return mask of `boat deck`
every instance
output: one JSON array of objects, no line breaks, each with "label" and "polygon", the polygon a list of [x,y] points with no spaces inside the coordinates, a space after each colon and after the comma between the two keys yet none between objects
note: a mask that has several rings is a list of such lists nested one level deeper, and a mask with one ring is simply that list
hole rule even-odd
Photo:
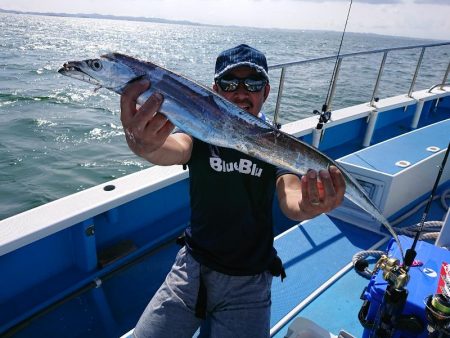
[{"label": "boat deck", "polygon": [[[351,259],[355,253],[364,250],[377,249],[389,239],[382,234],[355,227],[338,220],[330,218],[324,214],[314,219],[292,228],[277,238],[275,242],[275,246],[286,267],[287,278],[282,282],[279,278],[274,279],[272,291],[272,306],[271,325],[273,330],[287,322],[280,322],[288,316],[291,311],[298,311],[307,306],[312,299],[352,269]],[[321,310],[324,317],[332,318],[336,321],[342,319],[348,323],[348,313],[330,317],[328,310],[337,305],[334,300]],[[359,294],[355,294],[355,289],[351,289],[348,300],[343,303],[354,303],[353,298],[359,303]],[[288,327],[284,327],[277,336],[286,331]],[[343,294],[339,294],[339,299],[344,299]],[[315,316],[311,319],[316,320]]]}]

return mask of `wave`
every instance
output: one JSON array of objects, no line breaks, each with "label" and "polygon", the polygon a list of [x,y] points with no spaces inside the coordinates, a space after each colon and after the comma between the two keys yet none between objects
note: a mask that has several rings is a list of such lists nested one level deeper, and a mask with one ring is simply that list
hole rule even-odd
[{"label": "wave", "polygon": [[[92,106],[92,102],[90,102],[89,97],[83,96],[82,94],[70,92],[57,92],[49,95],[26,95],[26,93],[21,94],[17,93],[0,93],[0,107],[24,104],[41,104],[43,103],[53,105],[62,105],[71,109],[84,111],[87,109],[97,111],[111,115],[118,115],[118,109],[110,109],[106,103],[101,106]],[[106,101],[102,97],[96,104]]]},{"label": "wave", "polygon": [[5,102],[22,102],[39,101],[48,102],[61,103],[57,100],[52,96],[36,96],[20,95],[13,93],[0,93],[0,104],[4,103]]}]

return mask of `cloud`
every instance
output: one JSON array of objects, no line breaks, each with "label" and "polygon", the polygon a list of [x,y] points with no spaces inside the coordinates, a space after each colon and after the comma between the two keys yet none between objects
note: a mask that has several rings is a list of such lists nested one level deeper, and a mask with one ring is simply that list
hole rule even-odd
[{"label": "cloud", "polygon": [[[386,4],[400,4],[404,2],[403,0],[353,0],[353,4],[357,3],[376,4],[374,5],[381,4],[379,5]],[[316,3],[331,2],[341,2],[350,3],[350,0],[293,0],[291,1],[310,2]],[[434,0],[437,1],[449,1],[447,0]],[[427,0],[422,0],[425,1]]]},{"label": "cloud", "polygon": [[427,4],[431,5],[435,4],[440,5],[450,5],[450,1],[448,0],[415,0],[415,3],[420,4]]},{"label": "cloud", "polygon": [[[342,32],[349,6],[350,0],[190,0],[132,0],[132,5],[121,0],[108,0],[108,7],[101,0],[79,0],[70,2],[57,0],[42,0],[38,1],[20,0],[0,0],[0,8],[42,12],[91,13],[118,15],[152,17],[176,20],[182,20],[210,24],[248,26],[270,28],[301,29],[331,30]],[[347,32],[371,33],[445,40],[450,40],[450,0],[353,0]]]},{"label": "cloud", "polygon": [[[450,5],[450,0],[353,0],[353,4],[358,3],[371,4],[375,5],[398,4],[416,4],[439,5]],[[291,1],[310,2],[316,3],[333,2],[343,2],[350,3],[350,0],[293,0]],[[253,0],[256,1],[262,1],[260,0]],[[274,0],[277,1],[279,0]]]}]

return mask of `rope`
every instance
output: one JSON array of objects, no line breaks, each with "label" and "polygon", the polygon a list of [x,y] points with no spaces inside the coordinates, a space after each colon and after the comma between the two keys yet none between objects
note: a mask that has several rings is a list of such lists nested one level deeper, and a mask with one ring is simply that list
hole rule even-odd
[{"label": "rope", "polygon": [[377,260],[385,253],[384,251],[374,250],[368,250],[366,251],[361,251],[355,254],[352,258],[352,262],[356,272],[366,279],[370,279],[373,273],[373,271],[369,270],[368,267],[368,263],[366,259],[366,258],[371,257],[375,258]]},{"label": "rope", "polygon": [[[443,221],[428,221],[424,222],[424,226],[421,233],[419,237],[420,240],[428,240],[437,239],[440,231],[434,231],[441,229],[443,225]],[[413,237],[415,236],[420,227],[420,223],[406,228],[394,228],[397,234],[400,234],[408,236]]]},{"label": "rope", "polygon": [[[443,225],[443,221],[430,221],[424,222],[422,231],[418,239],[424,240],[428,240],[437,239],[439,232]],[[414,237],[420,229],[420,223],[413,225],[405,228],[393,227],[394,231],[398,234],[402,234],[408,236]],[[424,201],[406,213],[399,217],[395,220],[391,222],[391,225],[396,225],[403,221],[421,209],[429,201]],[[434,196],[433,200],[440,199],[441,205],[446,212],[449,208],[446,199],[450,198],[450,189],[446,189],[441,195]]]}]

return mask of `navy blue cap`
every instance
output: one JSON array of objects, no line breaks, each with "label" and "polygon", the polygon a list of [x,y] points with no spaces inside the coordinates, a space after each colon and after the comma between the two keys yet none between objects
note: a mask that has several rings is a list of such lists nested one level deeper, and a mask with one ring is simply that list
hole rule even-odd
[{"label": "navy blue cap", "polygon": [[245,44],[241,44],[233,48],[221,52],[217,58],[215,68],[215,74],[214,79],[216,80],[224,75],[233,69],[237,67],[246,66],[254,69],[262,75],[265,79],[269,80],[267,63],[265,55],[261,52]]}]

